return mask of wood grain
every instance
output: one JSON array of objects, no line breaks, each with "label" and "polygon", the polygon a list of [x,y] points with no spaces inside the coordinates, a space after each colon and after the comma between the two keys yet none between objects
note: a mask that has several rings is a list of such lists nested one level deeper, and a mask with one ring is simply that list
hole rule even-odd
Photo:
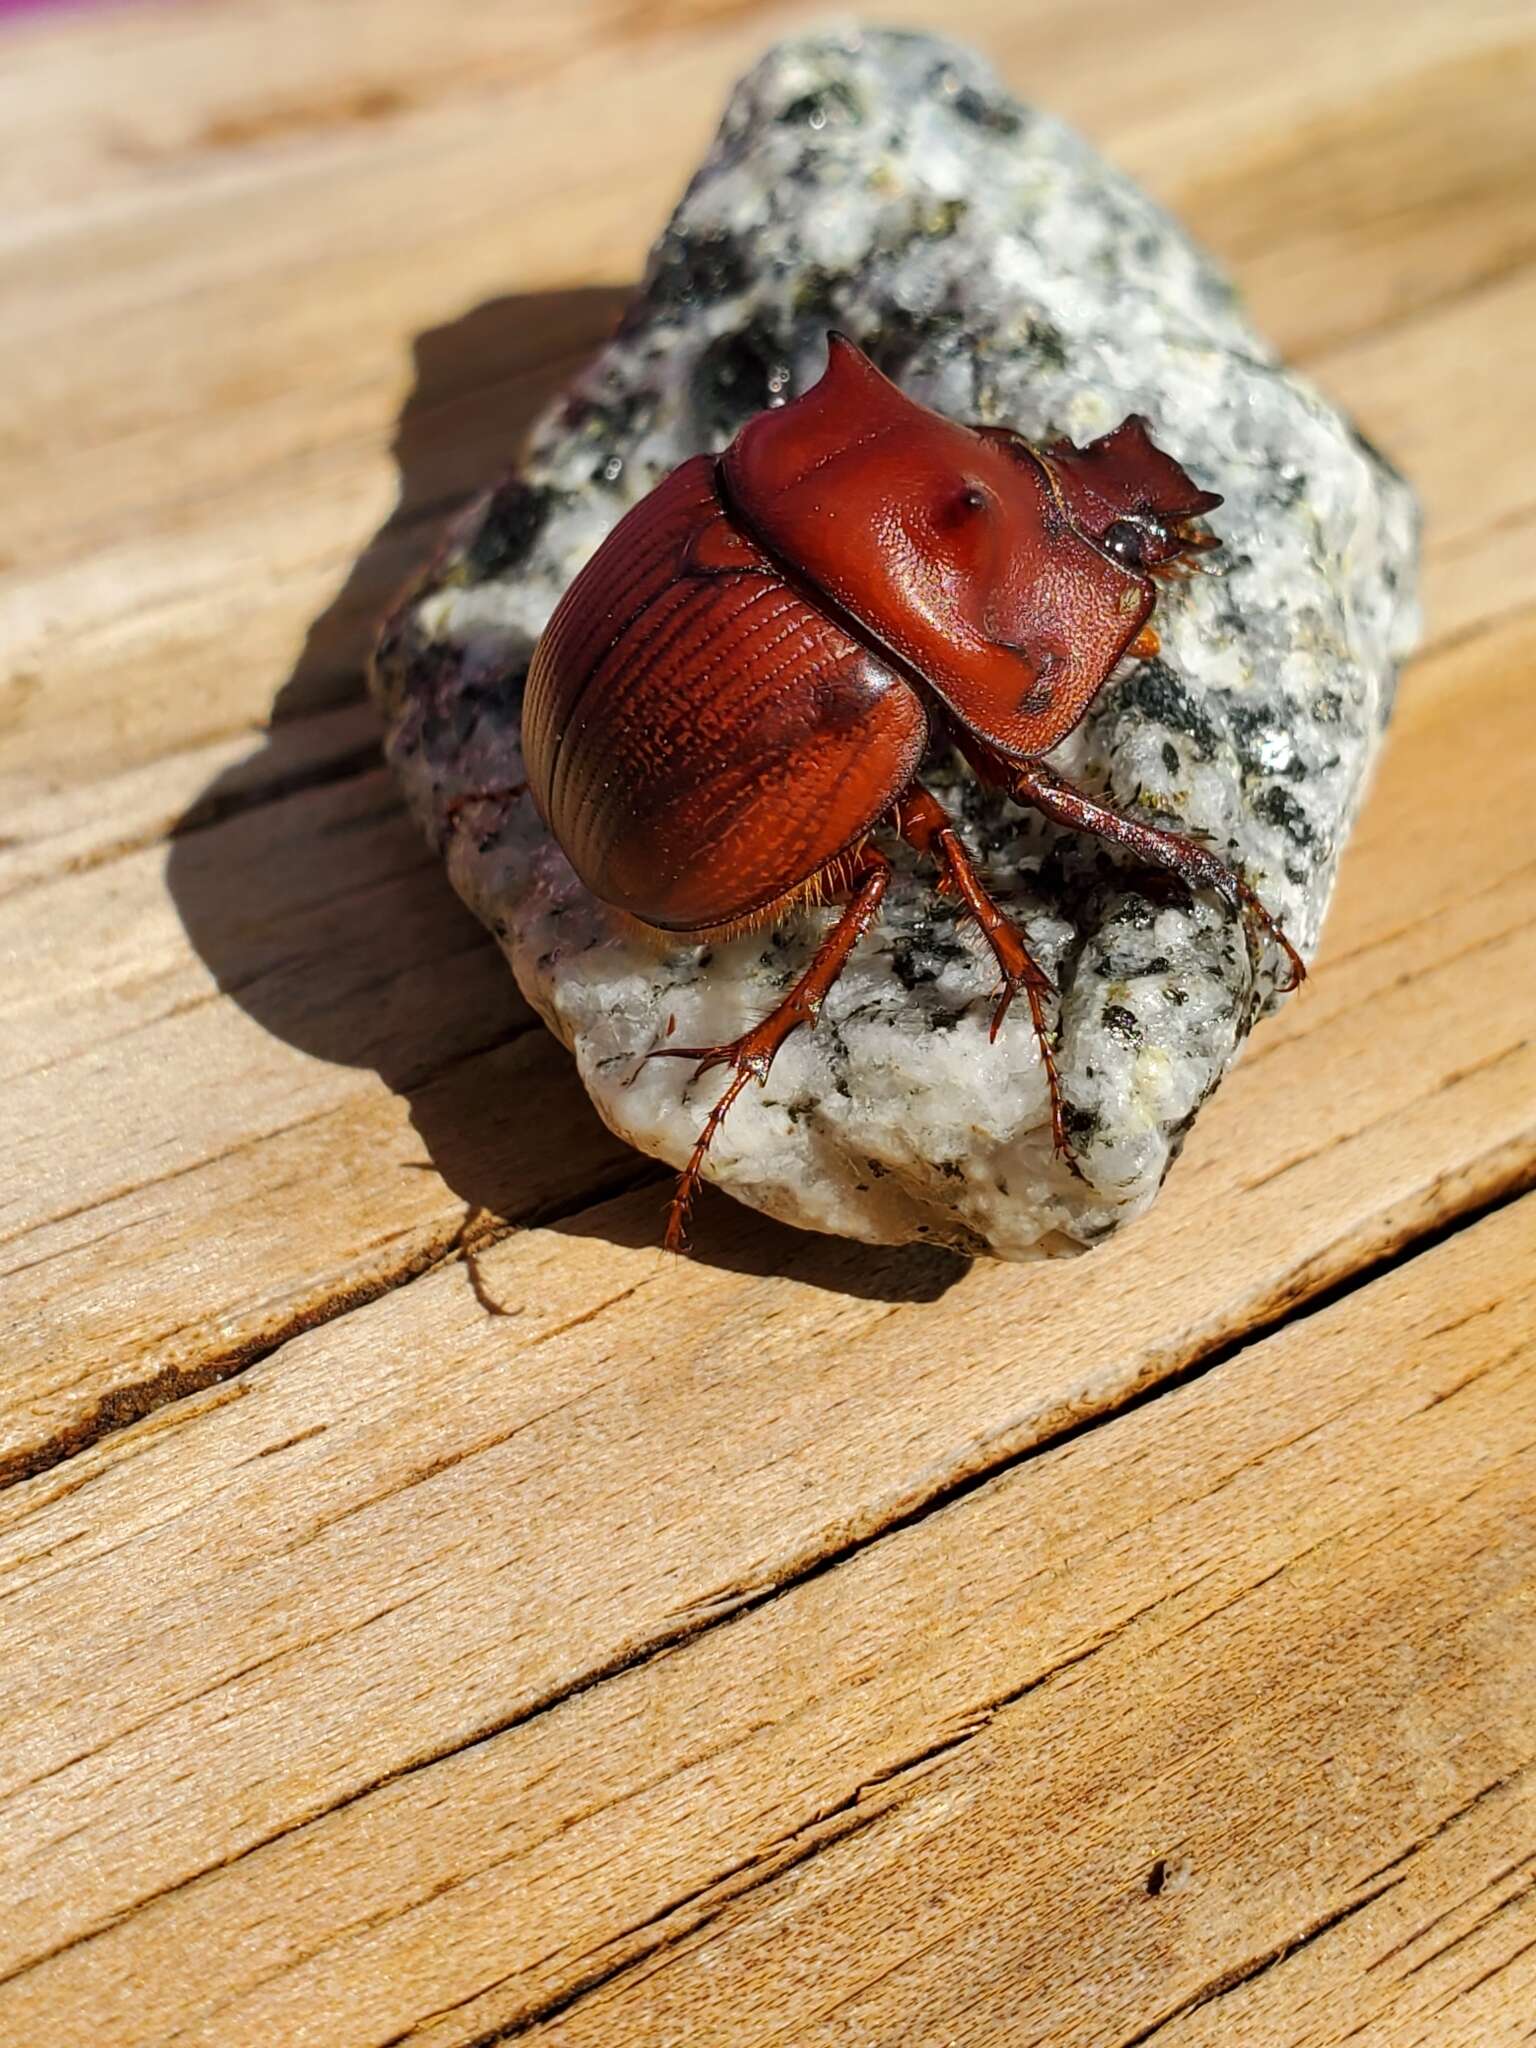
[{"label": "wood grain", "polygon": [[357,669],[373,618],[450,507],[510,455],[531,414],[609,324],[737,69],[818,7],[735,0],[534,0],[519,8],[243,0],[218,10],[133,6],[6,30],[0,69],[0,472],[9,484],[0,573],[0,1286],[8,1336],[0,1399],[0,2039],[33,2043],[630,2041],[957,2044],[1513,2044],[1536,2003],[1531,1292],[1536,1131],[1533,498],[1519,422],[1536,404],[1531,13],[1517,1],[1164,11],[1123,0],[964,0],[946,19],[1140,174],[1234,265],[1263,323],[1409,469],[1425,498],[1429,653],[1409,674],[1380,782],[1351,847],[1319,974],[1256,1042],[1208,1112],[1152,1217],[1086,1261],[1020,1272],[805,1239],[711,1200],[692,1265],[662,1258],[655,1171],[610,1138],[435,868],[378,768]]},{"label": "wood grain", "polygon": [[[1475,1979],[1536,1935],[1536,1620],[1531,1607],[1536,1386],[1536,1196],[1163,1395],[934,1508],[731,1623],[411,1773],[161,1896],[0,1990],[0,2018],[22,2038],[52,2041],[51,2014],[105,2042],[261,2043],[312,2028],[326,2041],[472,2041],[557,2011],[560,2042],[925,2040],[1121,2044],[1244,1983],[1284,2015],[1302,1951],[1328,1997],[1381,1960],[1351,2011],[1397,2023]],[[1498,1923],[1417,1981],[1446,1945],[1498,1913]]]}]

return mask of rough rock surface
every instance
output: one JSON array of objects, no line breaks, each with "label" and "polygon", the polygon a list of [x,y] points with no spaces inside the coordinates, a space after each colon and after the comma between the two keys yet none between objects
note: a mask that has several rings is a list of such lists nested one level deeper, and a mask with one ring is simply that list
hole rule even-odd
[{"label": "rough rock surface", "polygon": [[[961,418],[1085,441],[1137,409],[1200,483],[1223,492],[1221,570],[1171,587],[1158,605],[1162,658],[1124,665],[1053,760],[1085,788],[1207,837],[1252,883],[1309,955],[1415,627],[1415,505],[1403,481],[1243,321],[1226,282],[1169,218],[1067,128],[1011,98],[976,55],[926,36],[871,31],[793,41],[771,51],[734,92],[717,141],[656,248],[617,338],[534,431],[522,467],[461,522],[424,583],[386,629],[374,670],[391,759],[462,896],[496,933],[528,998],[574,1053],[600,1114],[638,1148],[680,1164],[723,1077],[642,1058],[674,1023],[675,1044],[731,1038],[773,1006],[832,912],[809,912],[722,943],[655,946],[626,928],[581,888],[526,797],[444,816],[458,791],[520,781],[518,695],[534,642],[563,588],[624,510],[689,453],[723,447],[747,416],[816,380],[830,326],[844,329],[917,398]],[[1058,1055],[1082,1177],[1052,1158],[1043,1072],[1022,1003],[995,1044],[987,1039],[994,969],[979,942],[902,854],[880,926],[859,948],[816,1028],[788,1041],[766,1086],[740,1098],[714,1147],[710,1176],[736,1196],[791,1222],[879,1242],[918,1240],[1011,1258],[1093,1242],[1150,1203],[1194,1116],[1272,997],[1278,962],[1253,977],[1239,926],[1224,909],[981,791],[948,756],[928,767],[997,894],[1061,989]]]}]

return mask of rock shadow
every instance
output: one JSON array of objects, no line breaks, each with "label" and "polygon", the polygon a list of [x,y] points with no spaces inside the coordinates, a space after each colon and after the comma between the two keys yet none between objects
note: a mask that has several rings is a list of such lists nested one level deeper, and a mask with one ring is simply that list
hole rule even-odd
[{"label": "rock shadow", "polygon": [[[626,1245],[660,1241],[666,1173],[608,1135],[587,1100],[569,1058],[532,1019],[493,943],[454,895],[380,760],[378,734],[362,681],[374,634],[393,598],[428,557],[452,512],[513,462],[534,415],[610,331],[630,294],[615,287],[498,297],[416,338],[413,385],[398,418],[393,444],[398,502],[310,626],[294,667],[275,697],[262,747],[212,781],[180,819],[170,842],[167,881],[188,936],[220,987],[276,1038],[328,1063],[372,1067],[404,1101],[433,1165],[473,1218],[537,1222]],[[697,1217],[695,1257],[748,1274],[791,1273],[797,1280],[852,1296],[892,1301],[937,1299],[967,1268],[964,1259],[933,1247],[867,1249],[777,1225],[706,1189]],[[573,1186],[568,1220],[529,1191],[548,1188],[551,1129]],[[633,1203],[594,1207],[608,1194],[654,1180],[654,1213]]]}]

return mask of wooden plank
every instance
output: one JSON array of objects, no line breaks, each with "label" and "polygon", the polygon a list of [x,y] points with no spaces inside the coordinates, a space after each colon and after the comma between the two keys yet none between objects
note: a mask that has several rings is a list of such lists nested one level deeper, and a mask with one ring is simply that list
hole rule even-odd
[{"label": "wooden plank", "polygon": [[1516,2041],[1536,2004],[1536,1857],[1536,1790],[1529,1773],[1474,1794],[1466,1810],[1438,1823],[1442,1836],[1409,1853],[1388,1879],[1388,1891],[1293,1945],[1169,2020],[1151,2038],[1163,2048],[1220,2048],[1228,2042],[1285,2041],[1289,2048],[1322,2048],[1344,2039],[1368,2048],[1486,2048],[1505,2040]]},{"label": "wooden plank", "polygon": [[[652,1190],[486,1249],[474,1288],[451,1266],[290,1343],[228,1384],[162,1411],[5,1496],[9,1739],[0,1762],[0,1858],[27,1890],[0,1932],[14,1961],[76,1935],[425,1759],[473,1740],[759,1596],[1083,1416],[1101,1411],[1531,1171],[1536,1163],[1536,1051],[1529,1028],[1536,871],[1507,834],[1477,887],[1401,829],[1364,840],[1359,911],[1341,922],[1336,967],[1235,1074],[1152,1217],[1085,1260],[1020,1270],[870,1252],[749,1222],[734,1226],[717,1265],[670,1260],[654,1249],[657,1199]],[[1458,747],[1487,810],[1518,805],[1530,758],[1513,741],[1530,665],[1522,656],[1493,668],[1475,721],[1457,684],[1466,651],[1447,659],[1439,691],[1421,688],[1392,765],[1412,817]]]},{"label": "wooden plank", "polygon": [[[1512,2040],[1536,1907],[1536,1623],[1529,1597],[1536,1542],[1536,1197],[1530,1197],[1146,1404],[920,1514],[733,1622],[393,1781],[108,1923],[0,1988],[0,2024],[29,2041],[260,2043],[474,2042],[558,2013],[531,2037],[578,2045],[656,2041],[935,2044],[1334,2043],[1357,2021],[1380,2043]],[[216,1785],[221,1806],[247,1806],[285,1756],[231,1774],[221,1733],[228,1688],[177,1713],[175,1748],[198,1744],[199,1775],[150,1784],[121,1752],[141,1852],[178,1804]],[[61,1902],[117,1833],[98,1810],[83,1842],[34,1880],[62,1939]],[[418,1506],[418,1541],[393,1553],[412,1581],[444,1546],[447,1523]],[[293,1744],[291,1680],[270,1670],[273,1732]],[[510,1585],[486,1603],[513,1632],[527,1613]],[[859,1387],[868,1347],[839,1361],[844,1388]],[[394,1660],[376,1645],[367,1669],[377,1688]]]},{"label": "wooden plank", "polygon": [[[82,78],[60,64],[39,98],[57,127],[98,129],[99,166],[54,188],[42,150],[35,199],[16,212],[0,341],[4,473],[15,479],[0,589],[0,660],[9,676],[0,789],[25,838],[77,832],[97,783],[260,721],[296,662],[304,697],[354,673],[366,622],[423,538],[407,521],[359,580],[345,568],[389,513],[387,426],[403,395],[407,337],[442,332],[453,309],[503,296],[504,369],[441,481],[459,490],[512,448],[535,403],[608,321],[613,298],[580,282],[632,277],[735,71],[770,34],[809,17],[805,9],[746,8],[703,22],[659,11],[639,92],[630,34],[592,38],[594,8],[553,10],[548,66],[527,66],[519,29],[461,26],[407,109],[335,126],[313,102],[319,76],[342,108],[379,90],[370,49],[402,51],[423,33],[418,12],[371,9],[394,26],[358,35],[352,7],[284,40],[285,9],[234,10],[223,41],[181,10],[142,19],[157,86],[147,118],[165,131],[141,164],[110,138],[122,119],[121,44]],[[1508,8],[1489,4],[1403,17],[1383,0],[1370,99],[1358,90],[1363,12],[1316,9],[1306,69],[1264,59],[1294,31],[1258,0],[1203,20],[1187,12],[1150,27],[1141,8],[1053,9],[1051,96],[1220,241],[1259,236],[1261,301],[1282,344],[1305,345],[1325,304],[1331,342],[1521,260],[1522,219],[1478,196],[1517,185],[1530,148],[1520,83],[1534,39]],[[1035,71],[1039,26],[999,0],[965,22],[1027,87]],[[1403,238],[1380,230],[1405,185],[1434,223],[1417,270],[1405,281]],[[242,49],[264,39],[285,53],[266,130],[251,101]],[[319,651],[303,643],[342,581],[348,620]],[[1357,212],[1319,214],[1319,163],[1360,199]],[[1301,115],[1311,115],[1318,154],[1285,155]],[[651,98],[682,109],[660,153]],[[1112,16],[1125,58],[1105,77],[1105,16]],[[506,232],[508,192],[519,196],[516,255]],[[590,118],[570,123],[565,93],[579,93]],[[1445,146],[1425,148],[1424,106]],[[244,140],[207,138],[245,120]]]},{"label": "wooden plank", "polygon": [[[1367,431],[1393,449],[1415,481],[1432,534],[1425,550],[1425,604],[1432,632],[1452,637],[1506,616],[1529,601],[1529,579],[1519,565],[1529,562],[1536,528],[1536,501],[1528,484],[1504,489],[1499,483],[1508,424],[1507,402],[1524,411],[1536,404],[1536,354],[1514,370],[1510,379],[1467,375],[1468,364],[1500,361],[1508,352],[1507,336],[1532,331],[1536,321],[1536,271],[1527,269],[1484,285],[1399,327],[1329,355],[1326,368],[1328,390],[1357,411]],[[1469,389],[1476,382],[1487,387],[1479,397]],[[1425,411],[1432,391],[1434,419]]]},{"label": "wooden plank", "polygon": [[[878,1546],[867,1582],[796,1642],[778,1634],[771,1699],[781,1765],[811,1768],[850,1720],[849,1638],[910,1714],[937,1663],[949,1674],[996,1639],[1036,1643],[1061,1603],[1065,1624],[1051,1647],[968,1691],[966,1709],[921,1717],[933,1755],[914,1745],[894,1782],[867,1753],[847,1789],[868,1822],[778,1882],[685,1901],[679,1918],[705,1927],[531,2035],[577,2048],[647,2039],[935,2043],[1170,2044],[1182,2039],[1342,2042],[1365,2020],[1379,2041],[1517,2040],[1536,1929],[1536,1630],[1529,1595],[1536,1548],[1535,1203],[1529,1202],[1139,1414],[1025,1471],[1020,1502],[1039,1483],[1046,1498],[1009,1517],[1006,1483],[978,1498],[997,1514],[984,1529],[915,1530],[928,1577],[976,1618],[975,1638],[953,1626],[935,1659],[915,1637],[868,1643],[898,1598],[894,1542]],[[840,1665],[839,1725],[793,1714],[782,1677],[818,1660]],[[500,1995],[412,2031],[421,2040],[463,2039],[516,2007]],[[1487,2035],[1455,2003],[1504,1964],[1517,1971],[1482,2008],[1498,2016]],[[1086,1498],[1112,1515],[1117,1539],[1091,1560],[1081,1544]],[[1013,1595],[970,1603],[969,1582],[995,1560]],[[1487,1921],[1486,1940],[1450,1955],[1450,1944]],[[1324,2001],[1296,2021],[1310,1975]],[[1283,1967],[1291,1946],[1309,1949],[1305,1970]],[[1211,2008],[1247,1979],[1247,1999]]]},{"label": "wooden plank", "polygon": [[1536,143],[1527,114],[1536,79],[1536,44],[1524,35],[1413,71],[1288,126],[1251,131],[1211,172],[1179,190],[1178,203],[1216,253],[1237,271],[1258,324],[1301,358],[1316,356],[1370,331],[1394,329],[1415,314],[1513,274],[1536,255],[1536,221],[1524,199],[1536,174]]},{"label": "wooden plank", "polygon": [[[719,92],[679,90],[672,74],[702,51],[716,79],[733,77],[772,39],[827,19],[811,0],[793,6],[742,0],[528,0],[516,11],[471,7],[430,21],[406,0],[336,0],[320,16],[297,0],[250,0],[212,16],[173,5],[139,5],[129,17],[92,22],[88,36],[46,19],[8,29],[9,66],[0,83],[0,118],[16,142],[0,184],[6,219],[19,224],[117,200],[138,206],[174,173],[213,171],[319,146],[340,157],[396,151],[433,116],[463,131],[481,108],[520,90],[551,101],[563,92],[611,115],[621,96],[614,75],[623,70],[645,116],[665,106],[669,124],[700,124],[679,146],[693,147],[715,117]],[[1194,101],[1208,130],[1230,121],[1241,152],[1266,114],[1282,130],[1305,114],[1360,106],[1363,96],[1437,63],[1503,50],[1527,37],[1530,18],[1519,0],[1470,0],[1455,13],[1364,6],[1346,20],[1314,4],[1286,21],[1253,0],[1232,0],[1220,18],[1197,26],[1171,17],[1155,34],[1133,0],[1097,0],[1091,8],[1044,0],[1023,19],[1003,0],[964,0],[944,26],[1031,73],[1049,56],[1050,102],[1081,122],[1097,113],[1150,138],[1165,162]],[[934,30],[923,0],[890,0],[881,20]],[[1288,65],[1300,21],[1308,28],[1308,66]],[[596,120],[581,140],[590,157],[610,144]],[[124,96],[124,75],[154,82],[154,94]],[[1123,61],[1107,68],[1102,49],[1111,38]]]},{"label": "wooden plank", "polygon": [[[1323,973],[1254,1043],[1148,1221],[1086,1262],[1020,1273],[808,1240],[709,1202],[695,1266],[659,1256],[654,1188],[589,1205],[647,1167],[608,1139],[364,759],[372,733],[351,695],[370,620],[444,508],[482,475],[600,327],[706,134],[727,80],[763,41],[821,9],[726,0],[574,0],[426,15],[398,0],[249,0],[32,26],[6,44],[0,463],[10,506],[0,572],[0,958],[0,1128],[7,1142],[0,1456],[37,1475],[0,1496],[0,1972],[0,2035],[33,2041],[475,2041],[525,2021],[551,2041],[1227,2042],[1501,2043],[1532,2004],[1530,1205],[1503,1213],[1222,1363],[1212,1357],[1536,1175],[1529,555],[1533,506],[1515,422],[1536,390],[1510,339],[1531,327],[1532,21],[1524,1],[1151,14],[1136,0],[971,0],[951,21],[1143,175],[1236,263],[1265,322],[1426,486],[1433,657],[1412,674],[1380,788],[1350,852]],[[1199,1377],[1102,1426],[1087,1423],[1205,1363]],[[402,400],[399,506],[385,436]]]},{"label": "wooden plank", "polygon": [[[0,1204],[0,1302],[12,1333],[0,1403],[0,1472],[14,1478],[168,1397],[225,1374],[288,1334],[450,1254],[466,1226],[525,1221],[624,1185],[647,1166],[604,1133],[557,1047],[520,1037],[533,1024],[491,946],[479,938],[377,772],[295,794],[172,843],[168,895],[155,849],[0,901],[0,950],[29,967],[0,997],[0,1122],[12,1133],[13,1170]],[[1512,1049],[1525,1030],[1519,979],[1529,942],[1529,843],[1508,824],[1532,815],[1536,769],[1523,742],[1536,617],[1419,665],[1408,686],[1381,786],[1352,848],[1321,971],[1247,1054],[1250,1073],[1298,1032],[1379,1030],[1403,1068],[1401,1101],[1421,1105],[1468,1056],[1414,985],[1393,992],[1393,977],[1434,970],[1436,951],[1480,947],[1453,1003],[1473,1041]],[[1347,1053],[1298,1098],[1294,1075],[1247,1110],[1229,1109],[1234,1081],[1205,1118],[1230,1187],[1276,1163],[1279,1133],[1300,1129],[1299,1149],[1354,1128]],[[1525,1143],[1524,1109],[1511,1088],[1451,1155],[1465,1162]],[[1361,1229],[1373,1243],[1385,1212],[1361,1184],[1325,1260],[1330,1271]],[[1459,823],[1455,862],[1422,823],[1465,788],[1480,795]],[[701,1245],[728,1260],[745,1218],[725,1205],[706,1213]],[[636,1243],[655,1239],[654,1198],[634,1201]],[[1251,1277],[1255,1301],[1274,1283],[1272,1257]],[[861,1254],[893,1281],[901,1259]],[[1426,1153],[1417,1169],[1426,1188],[1443,1163]],[[1373,971],[1352,972],[1352,956],[1370,948]],[[1180,1269],[1198,1271],[1201,1249],[1191,1241]],[[1195,1170],[1186,1156],[1171,1185],[1178,1190]]]}]

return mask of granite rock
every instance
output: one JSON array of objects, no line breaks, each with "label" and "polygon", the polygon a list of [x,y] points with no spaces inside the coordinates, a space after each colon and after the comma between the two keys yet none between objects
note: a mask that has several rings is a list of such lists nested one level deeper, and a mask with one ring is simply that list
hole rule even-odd
[{"label": "granite rock", "polygon": [[[771,1008],[833,912],[802,912],[723,943],[650,944],[583,891],[526,797],[446,814],[460,791],[520,782],[519,692],[534,643],[561,591],[623,511],[688,454],[722,447],[751,413],[805,389],[821,373],[828,327],[844,329],[916,398],[963,419],[1083,442],[1139,409],[1198,482],[1224,493],[1217,572],[1171,586],[1159,603],[1160,659],[1123,664],[1053,761],[1088,790],[1205,837],[1248,878],[1310,956],[1415,626],[1415,504],[1401,477],[1246,324],[1227,282],[1168,216],[1065,126],[1011,97],[974,53],[928,36],[869,30],[811,37],[775,47],[733,93],[718,138],[658,244],[616,338],[533,431],[522,465],[457,525],[424,581],[385,629],[373,670],[391,758],[458,891],[497,935],[529,1000],[568,1046],[605,1121],[642,1151],[681,1164],[722,1079],[641,1057],[664,1039],[701,1044],[734,1036]],[[981,944],[903,850],[879,928],[861,945],[814,1031],[795,1034],[764,1088],[742,1096],[717,1139],[709,1176],[738,1198],[796,1224],[878,1242],[917,1240],[1013,1259],[1090,1244],[1149,1205],[1202,1104],[1274,997],[1279,961],[1252,971],[1240,927],[1225,909],[982,791],[948,754],[924,771],[1061,992],[1058,1056],[1080,1172],[1052,1157],[1044,1076],[1023,1005],[989,1043],[993,967]]]}]

